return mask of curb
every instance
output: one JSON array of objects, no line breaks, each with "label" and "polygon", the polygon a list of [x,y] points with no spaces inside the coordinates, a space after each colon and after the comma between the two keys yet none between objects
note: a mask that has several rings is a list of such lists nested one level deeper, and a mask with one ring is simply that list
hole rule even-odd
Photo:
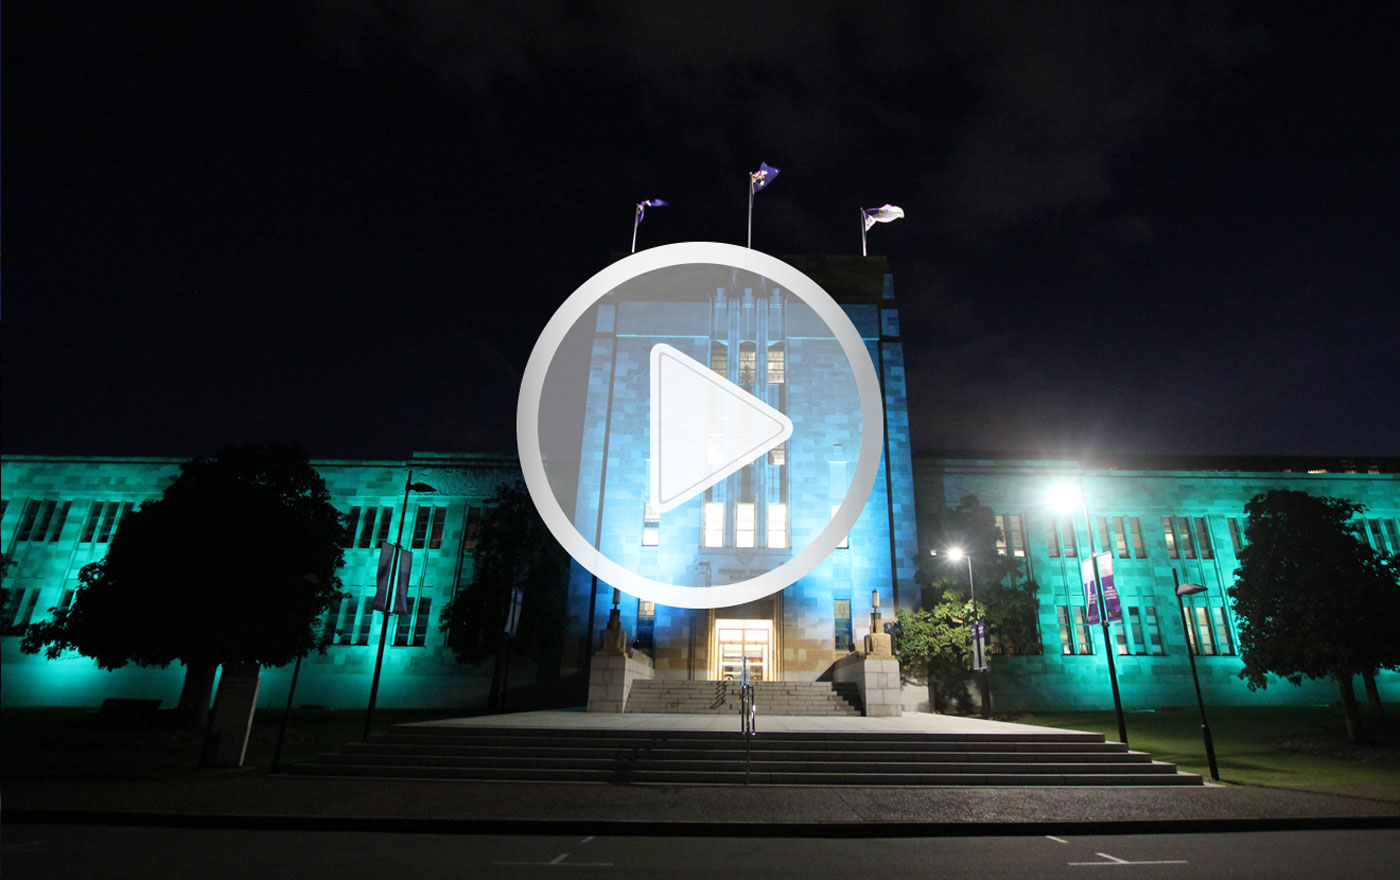
[{"label": "curb", "polygon": [[870,838],[1077,835],[1120,835],[1323,830],[1359,830],[1400,829],[1400,815],[1349,816],[1053,822],[982,822],[948,823],[928,822],[746,823],[705,821],[501,819],[375,817],[359,816],[288,816],[245,814],[199,814],[146,811],[108,811],[13,809],[0,811],[0,822],[27,824],[90,825],[241,830],[283,830],[475,835],[560,835],[689,837]]}]

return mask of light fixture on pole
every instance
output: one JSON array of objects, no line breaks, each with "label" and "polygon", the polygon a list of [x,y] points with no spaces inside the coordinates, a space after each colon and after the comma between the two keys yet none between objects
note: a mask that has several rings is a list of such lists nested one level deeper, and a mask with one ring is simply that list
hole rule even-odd
[{"label": "light fixture on pole", "polygon": [[[984,631],[980,628],[981,620],[978,611],[972,565],[972,557],[957,546],[948,551],[948,557],[953,563],[966,558],[973,616],[972,636],[974,647],[974,665],[978,673],[981,709],[982,718],[990,718],[989,666],[985,658],[985,640]],[[977,644],[980,637],[983,641],[981,664],[979,668],[977,665]]]},{"label": "light fixture on pole", "polygon": [[1180,582],[1177,570],[1172,568],[1176,594],[1187,641],[1187,652],[1190,663],[1197,700],[1201,718],[1201,729],[1211,778],[1214,782],[1220,780],[1210,729],[1206,717],[1196,665],[1194,659],[1195,654],[1190,636],[1190,622],[1185,611],[1184,597],[1206,592],[1207,588],[1203,585]]},{"label": "light fixture on pole", "polygon": [[392,559],[388,576],[387,593],[385,594],[380,638],[372,680],[363,739],[368,739],[376,706],[383,659],[386,647],[390,616],[394,613],[395,603],[395,591],[397,584],[403,532],[406,519],[409,496],[411,492],[432,493],[436,491],[432,486],[420,482],[416,483],[412,481],[412,470],[410,469],[407,476],[397,537],[393,546]]},{"label": "light fixture on pole", "polygon": [[1057,486],[1052,489],[1050,500],[1052,508],[1061,513],[1071,513],[1077,506],[1082,512],[1087,531],[1089,555],[1092,567],[1093,579],[1110,679],[1113,700],[1120,741],[1126,746],[1128,741],[1113,652],[1108,626],[1107,604],[1093,538],[1093,531],[1081,479],[1078,486],[1066,485]]}]

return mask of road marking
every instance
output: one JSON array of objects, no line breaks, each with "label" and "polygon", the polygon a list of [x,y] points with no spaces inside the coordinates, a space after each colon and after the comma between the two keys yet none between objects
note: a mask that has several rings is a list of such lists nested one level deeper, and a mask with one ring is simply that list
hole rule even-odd
[{"label": "road marking", "polygon": [[586,844],[590,842],[595,838],[591,835],[582,839],[581,843]]},{"label": "road marking", "polygon": [[1049,835],[1044,836],[1049,840],[1055,841],[1062,844],[1066,844],[1069,842],[1059,837]]},{"label": "road marking", "polygon": [[1188,864],[1188,860],[1152,860],[1132,861],[1119,858],[1103,852],[1094,853],[1107,861],[1081,862],[1069,862],[1068,865],[1073,866],[1127,865],[1181,864]]},{"label": "road marking", "polygon": [[492,865],[501,866],[552,866],[575,867],[613,867],[615,863],[607,862],[572,862],[566,861],[570,853],[565,852],[547,862],[499,861],[493,861]]}]

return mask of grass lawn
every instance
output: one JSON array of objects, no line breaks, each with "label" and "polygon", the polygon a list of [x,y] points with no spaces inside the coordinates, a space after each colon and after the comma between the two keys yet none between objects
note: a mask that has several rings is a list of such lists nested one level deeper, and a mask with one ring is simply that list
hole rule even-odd
[{"label": "grass lawn", "polygon": [[[1222,782],[1248,785],[1294,787],[1320,787],[1371,784],[1400,784],[1400,718],[1392,718],[1386,726],[1375,721],[1362,706],[1369,741],[1355,744],[1347,743],[1341,710],[1333,707],[1206,707]],[[1208,773],[1198,711],[1127,712],[1126,727],[1131,747],[1206,777]],[[1116,716],[1110,711],[1020,714],[1004,720],[1103,733],[1109,740],[1118,740]]]}]

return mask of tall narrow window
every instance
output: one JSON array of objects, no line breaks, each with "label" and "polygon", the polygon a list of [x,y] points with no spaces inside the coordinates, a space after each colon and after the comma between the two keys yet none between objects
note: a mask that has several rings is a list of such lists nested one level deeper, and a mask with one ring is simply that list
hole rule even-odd
[{"label": "tall narrow window", "polygon": [[1062,520],[1061,530],[1061,534],[1063,541],[1064,555],[1067,557],[1075,557],[1078,555],[1077,550],[1077,538],[1073,521],[1067,517]]},{"label": "tall narrow window", "polygon": [[396,628],[393,641],[395,647],[409,646],[414,615],[414,611],[418,600],[410,597],[407,601],[408,613],[396,615]]},{"label": "tall narrow window", "polygon": [[1157,613],[1157,609],[1153,606],[1148,606],[1144,609],[1145,615],[1145,624],[1149,650],[1152,655],[1161,655],[1165,654]]},{"label": "tall narrow window", "polygon": [[1075,653],[1074,638],[1070,618],[1070,611],[1069,606],[1056,606],[1062,650],[1062,654],[1071,655]]},{"label": "tall narrow window", "polygon": [[1192,537],[1190,519],[1185,517],[1175,517],[1178,536],[1178,546],[1186,560],[1195,559],[1196,555],[1195,545]]},{"label": "tall narrow window", "polygon": [[1213,547],[1210,540],[1209,531],[1206,518],[1202,517],[1195,517],[1194,521],[1196,532],[1197,545],[1202,559],[1214,559]]},{"label": "tall narrow window", "polygon": [[736,505],[735,546],[743,548],[756,547],[756,509],[754,503],[740,503]]},{"label": "tall narrow window", "polygon": [[1145,654],[1150,653],[1144,636],[1141,609],[1137,607],[1128,607],[1127,627],[1130,631],[1134,650],[1138,654]]},{"label": "tall narrow window", "polygon": [[783,343],[777,343],[769,346],[767,352],[767,371],[769,384],[785,384],[785,348]]},{"label": "tall narrow window", "polygon": [[834,605],[835,651],[852,651],[854,646],[851,610],[851,604],[849,599],[836,599]]},{"label": "tall narrow window", "polygon": [[757,374],[756,345],[752,342],[741,342],[739,352],[738,384],[748,387],[756,383]]},{"label": "tall narrow window", "polygon": [[996,548],[997,555],[1004,556],[1007,554],[1007,534],[1003,515],[997,514],[994,518],[997,531]]},{"label": "tall narrow window", "polygon": [[1215,640],[1218,652],[1222,654],[1234,654],[1233,642],[1228,622],[1226,618],[1226,610],[1220,606],[1215,606],[1210,609],[1214,625]]},{"label": "tall narrow window", "polygon": [[1130,517],[1129,522],[1132,538],[1133,549],[1135,558],[1143,559],[1147,556],[1139,517]]},{"label": "tall narrow window", "polygon": [[16,541],[29,541],[38,517],[42,509],[53,502],[31,500],[26,502],[25,508],[22,514],[20,524],[16,534]]},{"label": "tall narrow window", "polygon": [[1021,515],[1008,515],[1007,519],[1008,531],[1008,540],[1012,556],[1018,558],[1024,558],[1026,545],[1025,534]]},{"label": "tall narrow window", "polygon": [[728,346],[725,342],[712,341],[710,352],[710,369],[722,377],[728,378]]},{"label": "tall narrow window", "polygon": [[362,549],[370,547],[373,541],[375,520],[378,513],[378,508],[368,507],[365,510],[358,542],[356,546]]},{"label": "tall narrow window", "polygon": [[481,508],[476,506],[469,506],[464,531],[463,550],[470,553],[476,549],[477,538],[481,519]]},{"label": "tall narrow window", "polygon": [[1227,519],[1227,523],[1234,554],[1238,556],[1242,549],[1243,543],[1241,530],[1238,518],[1232,517]]},{"label": "tall narrow window", "polygon": [[1086,655],[1093,653],[1092,644],[1083,606],[1072,606],[1074,618],[1076,641],[1079,654]]},{"label": "tall narrow window", "polygon": [[431,614],[432,602],[431,597],[420,597],[417,604],[411,645],[416,646],[425,646],[427,632],[432,620]]},{"label": "tall narrow window", "polygon": [[655,615],[655,603],[648,600],[639,600],[638,609],[635,641],[634,646],[645,650],[649,650],[654,647]]},{"label": "tall narrow window", "polygon": [[1374,548],[1382,552],[1387,550],[1379,519],[1372,518],[1365,520],[1371,537],[1371,541]]},{"label": "tall narrow window", "polygon": [[659,513],[654,505],[647,501],[644,505],[644,517],[642,533],[642,545],[652,547],[659,546]]},{"label": "tall narrow window", "polygon": [[417,509],[411,546],[415,549],[427,548],[432,549],[440,548],[446,509],[443,507],[419,505]]},{"label": "tall narrow window", "polygon": [[1391,519],[1383,519],[1383,526],[1388,537],[1392,551],[1400,552],[1400,532],[1397,532],[1395,520]]},{"label": "tall narrow window", "polygon": [[1058,518],[1050,515],[1046,520],[1047,551],[1051,558],[1060,558],[1060,553],[1061,543],[1058,528]]},{"label": "tall narrow window", "polygon": [[1099,546],[1102,551],[1109,551],[1112,546],[1112,542],[1108,518],[1101,516],[1096,518],[1098,527]]},{"label": "tall narrow window", "polygon": [[1171,517],[1163,517],[1162,520],[1164,539],[1167,545],[1169,558],[1174,559],[1178,559],[1179,555]]},{"label": "tall narrow window", "polygon": [[372,606],[372,596],[362,596],[360,603],[358,624],[356,628],[354,645],[368,645],[371,628],[375,613]]},{"label": "tall narrow window", "polygon": [[767,548],[788,548],[788,526],[787,519],[788,509],[786,504],[775,503],[767,505]]},{"label": "tall narrow window", "polygon": [[1117,554],[1118,558],[1129,558],[1129,552],[1126,535],[1124,529],[1124,519],[1121,517],[1114,517],[1113,521],[1115,534]]},{"label": "tall narrow window", "polygon": [[703,509],[703,547],[722,547],[724,543],[724,504],[720,502],[705,502]]},{"label": "tall narrow window", "polygon": [[1193,615],[1197,632],[1197,642],[1200,655],[1213,655],[1217,653],[1215,642],[1212,633],[1209,608],[1202,606],[1190,608]]},{"label": "tall narrow window", "polygon": [[337,644],[341,643],[338,632],[342,612],[342,608],[346,601],[344,595],[338,595],[334,599],[324,618],[322,636],[325,644],[333,643]]},{"label": "tall narrow window", "polygon": [[378,522],[378,534],[373,546],[378,546],[388,540],[392,517],[392,509],[388,507],[381,507]]}]

